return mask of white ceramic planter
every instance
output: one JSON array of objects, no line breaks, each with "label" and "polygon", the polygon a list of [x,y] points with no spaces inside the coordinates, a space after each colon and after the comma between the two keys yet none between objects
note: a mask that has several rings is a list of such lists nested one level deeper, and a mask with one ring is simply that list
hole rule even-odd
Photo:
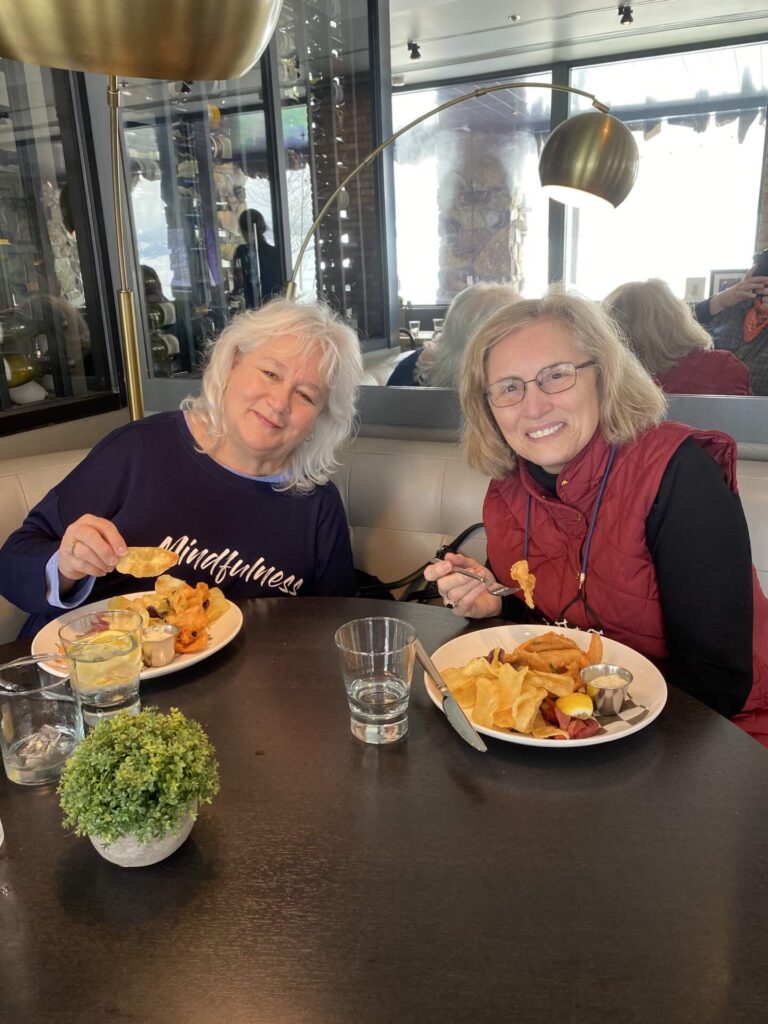
[{"label": "white ceramic planter", "polygon": [[179,822],[177,828],[158,839],[154,839],[147,842],[140,842],[131,834],[120,838],[111,843],[107,844],[94,835],[89,837],[96,850],[107,860],[122,867],[142,867],[157,863],[174,853],[187,839],[192,829],[196,816],[198,802],[194,802],[187,814]]}]

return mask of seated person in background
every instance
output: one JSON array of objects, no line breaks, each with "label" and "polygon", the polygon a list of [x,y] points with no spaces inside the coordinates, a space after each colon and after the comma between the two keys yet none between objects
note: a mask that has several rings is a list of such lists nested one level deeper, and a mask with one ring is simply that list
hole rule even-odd
[{"label": "seated person in background", "polygon": [[667,284],[658,278],[643,282],[631,282],[621,285],[608,295],[602,305],[619,326],[630,347],[664,391],[670,394],[702,394],[751,395],[749,369],[730,352],[714,350],[711,336],[696,322],[688,304],[674,296]]},{"label": "seated person in background", "polygon": [[242,313],[220,334],[202,378],[202,394],[183,401],[182,410],[153,415],[113,431],[59,484],[44,497],[0,550],[0,594],[32,615],[21,635],[30,635],[64,609],[125,592],[154,589],[154,578],[142,585],[113,569],[126,546],[163,546],[180,555],[172,574],[194,585],[198,580],[220,587],[229,598],[354,594],[355,582],[347,522],[338,490],[329,480],[337,450],[352,429],[362,364],[357,336],[325,307],[277,300],[257,312]]},{"label": "seated person in background", "polygon": [[536,579],[533,599],[542,621],[599,630],[656,661],[667,680],[731,719],[768,747],[768,603],[752,567],[749,535],[735,480],[736,444],[727,434],[662,421],[666,404],[663,395],[595,303],[556,292],[537,300],[521,300],[502,308],[485,321],[469,341],[462,368],[460,396],[464,420],[464,449],[471,466],[491,476],[483,513],[490,569],[463,555],[451,554],[424,570],[455,615],[478,618],[502,615],[512,621],[530,621],[525,605],[514,596],[500,599],[453,569],[460,566],[509,585],[511,566],[524,558]]},{"label": "seated person in background", "polygon": [[235,291],[244,293],[246,307],[250,309],[257,308],[281,291],[282,285],[278,254],[276,248],[268,243],[265,238],[267,227],[265,219],[260,211],[248,208],[239,217],[239,228],[245,242],[235,249],[233,260],[233,270]]},{"label": "seated person in background", "polygon": [[421,349],[411,353],[399,362],[387,382],[387,386],[421,386],[457,388],[460,364],[466,343],[473,332],[485,318],[503,303],[513,300],[519,294],[509,285],[486,283],[479,283],[466,288],[455,296],[447,311],[442,331],[430,342]]},{"label": "seated person in background", "polygon": [[752,389],[755,395],[768,396],[768,307],[764,303],[764,297],[768,292],[768,249],[755,255],[753,265],[743,281],[695,305],[694,314],[699,323],[706,327],[713,339],[715,348],[730,351],[747,365],[750,372]]}]

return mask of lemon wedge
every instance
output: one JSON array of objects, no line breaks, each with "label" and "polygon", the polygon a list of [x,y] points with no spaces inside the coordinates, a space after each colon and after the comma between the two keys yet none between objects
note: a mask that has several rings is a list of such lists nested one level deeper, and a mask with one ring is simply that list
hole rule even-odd
[{"label": "lemon wedge", "polygon": [[585,719],[591,717],[593,713],[593,703],[591,698],[585,693],[572,693],[557,699],[556,706],[562,713],[578,719]]}]

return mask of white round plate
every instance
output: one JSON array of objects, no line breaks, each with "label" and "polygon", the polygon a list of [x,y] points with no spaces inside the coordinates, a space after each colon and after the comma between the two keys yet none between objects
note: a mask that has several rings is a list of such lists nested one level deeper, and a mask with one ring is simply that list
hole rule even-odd
[{"label": "white round plate", "polygon": [[[183,669],[209,657],[228,644],[239,632],[243,622],[242,611],[234,604],[228,601],[228,607],[222,616],[208,627],[210,638],[205,649],[186,654],[177,655],[170,664],[160,667],[144,667],[140,675],[141,680],[147,680]],[[58,633],[62,625],[82,615],[107,610],[108,600],[103,600],[73,609],[56,619],[48,623],[37,633],[32,642],[31,650],[32,656],[60,651]],[[46,663],[42,666],[53,674],[66,677],[69,673],[65,666],[58,668],[55,663]],[[130,599],[140,597],[146,592],[121,595]]]},{"label": "white round plate", "polygon": [[[628,668],[634,678],[629,690],[632,706],[625,706],[619,716],[601,720],[601,731],[589,738],[565,740],[540,739],[503,729],[493,729],[473,724],[479,733],[506,742],[539,747],[570,749],[577,747],[604,743],[624,738],[644,728],[656,719],[667,701],[667,688],[661,673],[648,659],[619,642],[603,637],[603,662]],[[585,651],[589,645],[590,634],[577,629],[530,625],[508,625],[479,630],[456,638],[439,647],[431,656],[435,666],[440,671],[450,667],[460,667],[477,657],[483,657],[497,646],[509,651],[530,638],[553,630],[573,640]],[[442,698],[438,689],[425,672],[425,683],[428,694],[437,707],[441,707]]]}]

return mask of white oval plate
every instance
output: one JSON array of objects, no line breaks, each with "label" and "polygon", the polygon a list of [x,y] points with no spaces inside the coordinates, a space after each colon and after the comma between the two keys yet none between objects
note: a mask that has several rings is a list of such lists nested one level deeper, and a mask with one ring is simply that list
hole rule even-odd
[{"label": "white oval plate", "polygon": [[[540,739],[503,729],[493,729],[473,724],[478,732],[505,742],[541,747],[569,749],[582,746],[600,744],[623,738],[644,728],[655,720],[661,712],[667,700],[667,687],[661,673],[647,658],[619,642],[603,637],[603,662],[628,668],[634,677],[628,693],[634,706],[624,708],[619,716],[601,720],[601,731],[590,738],[565,740]],[[456,638],[443,645],[432,654],[432,660],[439,671],[452,667],[461,667],[474,658],[483,657],[496,647],[511,650],[528,639],[553,630],[573,640],[585,651],[589,645],[590,634],[577,629],[530,625],[508,625],[479,630]],[[425,672],[425,683],[428,694],[437,707],[441,708],[442,698],[436,686]]]},{"label": "white oval plate", "polygon": [[[242,611],[234,604],[228,601],[228,607],[222,616],[208,627],[210,639],[205,649],[187,654],[177,655],[170,664],[160,667],[144,667],[140,675],[141,681],[179,671],[209,657],[231,642],[240,630],[243,620]],[[48,623],[37,633],[32,642],[31,653],[35,655],[57,652],[59,648],[58,632],[62,625],[82,615],[107,610],[108,600],[102,600],[70,610],[63,615]],[[42,666],[52,674],[64,677],[69,674],[66,668],[59,669],[51,662]],[[130,599],[143,596],[146,592],[120,595]]]}]

